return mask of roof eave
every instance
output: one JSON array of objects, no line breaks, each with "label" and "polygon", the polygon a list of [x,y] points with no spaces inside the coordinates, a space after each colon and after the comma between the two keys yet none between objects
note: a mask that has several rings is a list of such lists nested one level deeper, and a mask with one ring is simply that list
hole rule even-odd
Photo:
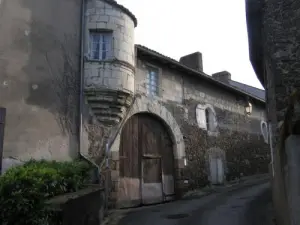
[{"label": "roof eave", "polygon": [[122,5],[118,4],[117,1],[113,0],[102,0],[105,1],[107,3],[117,7],[130,17],[133,21],[134,22],[134,26],[137,27],[137,19],[133,13],[128,9]]},{"label": "roof eave", "polygon": [[262,35],[262,12],[263,6],[261,0],[246,0],[246,15],[248,35],[249,49],[249,53],[250,61],[257,76],[257,77],[263,86],[265,85],[264,76],[263,56]]},{"label": "roof eave", "polygon": [[248,96],[254,100],[258,101],[261,103],[265,104],[265,100],[252,95],[248,93],[236,88],[232,86],[227,85],[224,83],[214,79],[210,76],[206,74],[203,72],[197,71],[186,66],[172,59],[162,55],[158,53],[139,45],[136,45],[137,50],[147,54],[153,57],[153,59],[159,60],[166,63],[170,63],[173,67],[174,68],[179,68],[189,72],[192,74],[197,76],[202,79],[206,80],[215,84],[227,90],[232,91],[236,93],[238,93],[248,97]]}]

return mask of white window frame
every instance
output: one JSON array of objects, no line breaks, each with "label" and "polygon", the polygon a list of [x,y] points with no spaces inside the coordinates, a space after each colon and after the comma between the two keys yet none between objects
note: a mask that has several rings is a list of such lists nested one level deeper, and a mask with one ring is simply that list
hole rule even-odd
[{"label": "white window frame", "polygon": [[[268,123],[264,121],[261,121],[261,132],[265,142],[267,145],[269,142],[269,134]],[[264,126],[265,124],[265,132],[264,129],[263,124]]]},{"label": "white window frame", "polygon": [[[160,72],[159,68],[155,67],[151,65],[147,65],[146,68],[147,72],[146,76],[146,82],[145,86],[147,95],[150,96],[159,96],[159,76]],[[156,72],[156,74],[153,79],[153,76],[150,74],[151,70],[152,72]]]},{"label": "white window frame", "polygon": [[[104,31],[90,30],[89,35],[89,59],[91,60],[102,61],[107,60],[112,58],[112,51],[113,53],[112,46],[112,42],[113,38],[112,36],[112,32],[108,31]],[[99,50],[97,50],[93,47],[98,43],[99,45]],[[99,40],[94,40],[96,36],[97,35],[99,36]],[[98,51],[97,56],[93,55]]]},{"label": "white window frame", "polygon": [[[218,125],[216,117],[216,113],[212,105],[206,105],[198,104],[196,108],[196,115],[197,123],[200,129],[202,129],[208,131],[209,134],[214,135],[218,133]],[[210,113],[212,114],[209,115],[213,121],[207,121],[206,112],[206,110],[210,110]],[[213,128],[214,129],[208,129],[207,124],[212,124]]]}]

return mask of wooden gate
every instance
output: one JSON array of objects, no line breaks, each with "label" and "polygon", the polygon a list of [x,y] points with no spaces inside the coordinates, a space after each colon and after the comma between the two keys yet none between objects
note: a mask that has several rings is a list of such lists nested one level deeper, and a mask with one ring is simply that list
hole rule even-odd
[{"label": "wooden gate", "polygon": [[1,108],[0,106],[0,176],[2,173],[2,161],[3,153],[4,137],[4,130],[5,124],[6,110],[5,108]]},{"label": "wooden gate", "polygon": [[174,198],[174,166],[173,147],[172,142],[164,125],[157,119],[148,114],[136,114],[127,121],[122,131],[120,147],[120,182],[118,200],[121,202],[127,202],[126,206],[130,206],[142,204],[150,204],[162,202]]}]

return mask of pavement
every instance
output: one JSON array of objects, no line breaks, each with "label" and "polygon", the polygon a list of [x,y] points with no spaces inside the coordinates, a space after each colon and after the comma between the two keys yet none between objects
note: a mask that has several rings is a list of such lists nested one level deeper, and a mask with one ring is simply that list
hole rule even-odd
[{"label": "pavement", "polygon": [[272,210],[270,184],[266,176],[264,177],[257,177],[233,184],[229,184],[224,187],[215,187],[207,191],[199,190],[198,195],[196,191],[180,200],[164,204],[143,207],[134,209],[120,210],[114,210],[104,224],[111,225],[151,225],[155,224],[164,225],[255,225],[272,225]]}]

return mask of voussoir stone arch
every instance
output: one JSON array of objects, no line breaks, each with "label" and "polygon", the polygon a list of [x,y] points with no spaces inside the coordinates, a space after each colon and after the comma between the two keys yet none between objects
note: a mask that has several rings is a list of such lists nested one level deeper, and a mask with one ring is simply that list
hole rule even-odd
[{"label": "voussoir stone arch", "polygon": [[[158,117],[163,121],[169,132],[170,138],[171,136],[173,143],[174,147],[173,145],[174,158],[177,159],[183,159],[185,156],[185,147],[182,133],[178,124],[172,114],[162,105],[157,101],[151,99],[151,100],[145,97],[140,97],[135,100],[135,101],[131,109],[126,118],[127,121],[131,116],[135,114],[142,113],[149,113],[154,115]],[[111,151],[119,151],[120,139],[120,133],[119,133],[112,147]]]}]

